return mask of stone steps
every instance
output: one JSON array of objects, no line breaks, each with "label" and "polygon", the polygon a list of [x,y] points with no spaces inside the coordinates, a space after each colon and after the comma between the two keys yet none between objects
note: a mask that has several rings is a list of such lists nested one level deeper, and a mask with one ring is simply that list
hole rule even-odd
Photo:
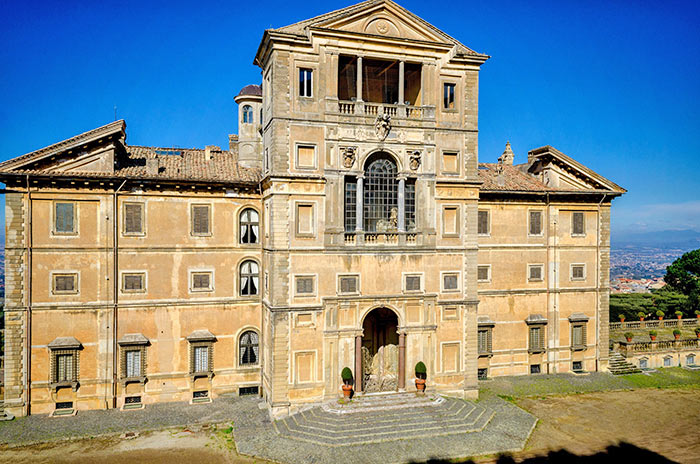
[{"label": "stone steps", "polygon": [[[415,438],[422,438],[478,432],[482,431],[492,419],[495,413],[476,403],[452,398],[442,398],[435,395],[427,401],[412,394],[414,398],[397,395],[393,398],[376,399],[359,401],[365,405],[356,409],[354,413],[343,414],[329,411],[321,407],[316,407],[275,422],[274,427],[280,435],[307,442],[332,446],[339,446],[363,444]],[[370,404],[378,404],[381,409],[366,411]]]},{"label": "stone steps", "polygon": [[608,369],[613,375],[621,375],[637,373],[642,373],[641,369],[632,364],[628,362],[624,356],[617,352],[611,351],[609,356]]}]

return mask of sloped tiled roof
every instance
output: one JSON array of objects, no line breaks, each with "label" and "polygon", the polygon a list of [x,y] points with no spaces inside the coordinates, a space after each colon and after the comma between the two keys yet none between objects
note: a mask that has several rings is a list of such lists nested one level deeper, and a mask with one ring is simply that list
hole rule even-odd
[{"label": "sloped tiled roof", "polygon": [[507,165],[502,165],[503,171],[499,176],[497,163],[480,163],[478,173],[479,177],[482,182],[481,190],[505,191],[520,192],[543,192],[556,190],[547,186],[536,178],[520,170],[517,166]]}]

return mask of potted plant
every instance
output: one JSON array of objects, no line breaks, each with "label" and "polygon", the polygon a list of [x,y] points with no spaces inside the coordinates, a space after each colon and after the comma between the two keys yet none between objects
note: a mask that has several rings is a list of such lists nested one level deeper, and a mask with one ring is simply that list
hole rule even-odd
[{"label": "potted plant", "polygon": [[351,369],[348,367],[344,367],[341,372],[341,377],[343,381],[342,389],[345,399],[349,399],[351,395],[353,387],[352,384],[353,377]]},{"label": "potted plant", "polygon": [[625,315],[623,314],[619,314],[619,318],[621,323],[624,323],[625,319]]},{"label": "potted plant", "polygon": [[679,340],[681,335],[681,330],[679,329],[675,329],[674,328],[673,333],[675,340]]},{"label": "potted plant", "polygon": [[641,312],[638,312],[637,316],[639,317],[640,321],[644,321],[645,315],[645,313],[640,311]]},{"label": "potted plant", "polygon": [[425,392],[426,374],[427,370],[425,364],[420,360],[415,367],[415,375],[416,377],[415,384],[418,392]]},{"label": "potted plant", "polygon": [[649,334],[651,341],[655,341],[657,336],[657,332],[656,330],[653,330],[649,331]]},{"label": "potted plant", "polygon": [[699,319],[700,319],[700,310],[695,310],[696,317]]},{"label": "potted plant", "polygon": [[683,314],[682,311],[678,310],[674,312],[676,313],[675,314],[679,320],[682,319]]},{"label": "potted plant", "polygon": [[699,337],[700,339],[700,327],[696,327],[695,329],[695,333],[698,339]]},{"label": "potted plant", "polygon": [[665,313],[661,310],[657,310],[656,313],[656,317],[657,315],[659,320],[663,320],[664,314]]},{"label": "potted plant", "polygon": [[626,332],[625,334],[624,332],[624,338],[625,336],[627,343],[632,342],[633,336],[634,338],[634,333],[630,332]]}]

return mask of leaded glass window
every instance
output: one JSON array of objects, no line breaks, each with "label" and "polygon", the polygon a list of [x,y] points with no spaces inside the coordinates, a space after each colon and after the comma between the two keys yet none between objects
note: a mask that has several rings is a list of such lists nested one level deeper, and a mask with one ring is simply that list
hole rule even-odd
[{"label": "leaded glass window", "polygon": [[250,296],[258,294],[259,282],[259,269],[258,265],[255,261],[249,260],[243,262],[240,267],[240,294],[243,296]]},{"label": "leaded glass window", "polygon": [[209,346],[194,346],[194,373],[209,372]]},{"label": "leaded glass window", "polygon": [[246,331],[240,336],[239,347],[240,365],[255,365],[258,363],[259,347],[259,338],[257,333],[253,331]]},{"label": "leaded glass window", "polygon": [[130,350],[126,351],[126,358],[125,363],[126,377],[130,378],[135,377],[141,376],[142,372],[141,350],[139,349],[137,350]]},{"label": "leaded glass window", "polygon": [[355,177],[346,177],[345,184],[345,209],[344,214],[345,232],[354,232],[356,228],[356,214],[357,192],[357,182]]},{"label": "leaded glass window", "polygon": [[413,232],[416,230],[415,213],[415,196],[416,188],[415,179],[407,179],[405,183],[404,204],[405,202],[405,230],[408,232]]},{"label": "leaded glass window", "polygon": [[74,376],[74,354],[57,354],[56,357],[56,381],[58,382],[73,381],[75,377]]},{"label": "leaded glass window", "polygon": [[386,156],[382,156],[371,162],[367,167],[365,172],[364,189],[364,231],[369,232],[384,232],[392,230],[396,230],[398,218],[398,191],[397,168],[396,164]]},{"label": "leaded glass window", "polygon": [[243,211],[240,216],[240,243],[245,244],[253,244],[258,243],[259,237],[259,215],[257,211],[249,208]]}]

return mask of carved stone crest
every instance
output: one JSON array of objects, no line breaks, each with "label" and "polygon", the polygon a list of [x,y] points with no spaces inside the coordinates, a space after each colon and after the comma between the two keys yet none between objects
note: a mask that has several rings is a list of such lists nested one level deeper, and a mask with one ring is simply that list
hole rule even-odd
[{"label": "carved stone crest", "polygon": [[411,152],[409,156],[409,166],[411,170],[415,171],[420,167],[421,163],[421,151],[417,150],[412,152]]},{"label": "carved stone crest", "polygon": [[387,114],[378,115],[375,121],[375,131],[378,138],[382,141],[386,139],[389,134],[391,130],[391,117]]},{"label": "carved stone crest", "polygon": [[342,147],[342,163],[345,168],[350,168],[354,165],[356,158],[357,151],[357,147]]}]

